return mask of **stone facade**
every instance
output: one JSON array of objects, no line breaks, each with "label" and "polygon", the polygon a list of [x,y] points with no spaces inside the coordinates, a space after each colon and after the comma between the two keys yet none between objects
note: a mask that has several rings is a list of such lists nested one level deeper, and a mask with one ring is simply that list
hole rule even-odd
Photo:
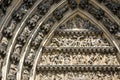
[{"label": "stone facade", "polygon": [[0,80],[120,80],[120,64],[119,66],[120,58],[120,0],[0,0]]}]

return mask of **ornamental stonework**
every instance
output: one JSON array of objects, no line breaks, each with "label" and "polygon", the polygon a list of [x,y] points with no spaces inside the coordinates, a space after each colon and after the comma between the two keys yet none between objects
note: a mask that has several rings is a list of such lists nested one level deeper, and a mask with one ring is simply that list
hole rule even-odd
[{"label": "ornamental stonework", "polygon": [[120,80],[120,22],[120,0],[0,0],[0,80]]}]

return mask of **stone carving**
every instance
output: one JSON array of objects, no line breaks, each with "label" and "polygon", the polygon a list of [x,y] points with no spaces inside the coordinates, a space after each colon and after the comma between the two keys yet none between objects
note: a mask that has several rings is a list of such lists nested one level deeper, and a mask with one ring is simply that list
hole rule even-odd
[{"label": "stone carving", "polygon": [[43,33],[47,33],[50,29],[51,25],[49,23],[47,24],[43,24],[41,28],[41,29]]},{"label": "stone carving", "polygon": [[2,71],[3,61],[4,61],[1,55],[0,58],[0,78],[2,74],[1,75]]},{"label": "stone carving", "polygon": [[106,27],[110,32],[110,33],[115,34],[119,31],[118,25],[114,22],[112,22],[109,18],[105,17],[103,17],[103,22]]},{"label": "stone carving", "polygon": [[9,26],[3,30],[3,36],[8,37],[6,38],[11,38],[13,34],[13,30],[15,29],[16,23],[13,19],[10,24],[10,26]]},{"label": "stone carving", "polygon": [[94,25],[88,20],[86,19],[84,19],[78,15],[75,16],[75,17],[69,20],[64,24],[61,25],[59,29],[84,29],[89,30],[93,32],[94,32],[99,35],[99,33],[102,33],[102,31],[101,31]]},{"label": "stone carving", "polygon": [[13,19],[15,19],[15,21],[21,21],[21,19],[22,19],[24,14],[22,12],[16,11],[13,15]]},{"label": "stone carving", "polygon": [[[104,15],[104,11],[102,9],[98,9],[93,6],[92,4],[88,3],[88,0],[83,1],[85,0],[81,0],[80,4],[80,8],[87,10],[90,14],[91,14],[98,20],[102,20],[102,21],[110,33],[114,34],[118,34],[116,33],[120,31],[117,24],[116,23],[111,21],[109,18]],[[120,13],[119,12],[120,5],[117,3],[115,3],[111,0],[103,0],[99,2],[104,2],[105,4],[112,12],[118,14],[116,13]]]},{"label": "stone carving", "polygon": [[25,70],[24,70],[22,78],[22,80],[29,80],[29,71]]},{"label": "stone carving", "polygon": [[24,4],[18,9],[20,10],[15,11],[13,15],[12,15],[14,20],[18,22],[20,22],[27,11],[29,9],[26,4]]},{"label": "stone carving", "polygon": [[36,0],[23,0],[25,4],[29,7],[31,7],[34,3]]},{"label": "stone carving", "polygon": [[97,9],[92,5],[88,3],[88,0],[84,0],[86,1],[82,0],[80,3],[80,8],[87,10],[88,12],[94,16],[97,20],[101,20],[102,18],[103,16],[104,18],[104,11],[101,9]]},{"label": "stone carving", "polygon": [[73,9],[77,8],[77,4],[75,0],[68,0],[68,2],[71,8]]},{"label": "stone carving", "polygon": [[57,47],[62,46],[95,46],[93,47],[102,46],[109,46],[109,43],[108,43],[100,38],[101,37],[93,36],[85,36],[87,37],[80,35],[82,36],[72,36],[71,38],[69,37],[70,38],[65,37],[53,38],[52,40],[52,44],[51,42],[50,46],[59,46]]},{"label": "stone carving", "polygon": [[100,9],[99,9],[95,11],[94,14],[97,20],[98,19],[99,20],[103,18],[104,16],[104,11]]},{"label": "stone carving", "polygon": [[43,24],[41,27],[40,31],[44,34],[47,34],[50,30],[52,26],[53,26],[55,22],[54,18],[49,18],[48,21],[47,21],[44,23]]},{"label": "stone carving", "polygon": [[43,33],[39,32],[39,33],[32,43],[32,45],[34,48],[34,49],[38,48],[39,45],[43,39],[44,36]]},{"label": "stone carving", "polygon": [[4,58],[6,54],[6,50],[8,43],[8,41],[6,37],[3,37],[0,44],[0,55]]},{"label": "stone carving", "polygon": [[119,80],[120,78],[119,77],[119,73],[114,73],[110,72],[112,73],[109,73],[105,72],[107,73],[95,72],[97,73],[89,72],[68,72],[62,73],[64,72],[59,73],[47,72],[49,73],[43,72],[39,72],[41,73],[37,76],[39,77],[35,79],[38,80],[38,79],[41,80],[49,80],[47,79],[52,80],[57,80],[55,79],[60,80],[64,80],[62,79],[69,80]]},{"label": "stone carving", "polygon": [[12,64],[11,63],[10,70],[8,76],[7,80],[8,79],[9,80],[16,80],[16,74],[18,70],[16,65]]},{"label": "stone carving", "polygon": [[35,15],[29,20],[28,21],[29,28],[32,29],[36,26],[36,24],[39,19],[40,18],[38,14]]},{"label": "stone carving", "polygon": [[22,45],[17,44],[15,47],[15,49],[12,55],[11,56],[12,62],[13,64],[17,64],[19,62],[21,50],[22,49]]},{"label": "stone carving", "polygon": [[31,49],[29,54],[25,60],[24,64],[25,62],[25,66],[28,66],[30,68],[33,64],[33,60],[35,56],[35,51],[32,49]]},{"label": "stone carving", "polygon": [[[0,23],[1,27],[5,27],[2,32],[2,36],[0,44],[0,80],[4,77],[4,74],[8,74],[7,75],[7,80],[16,80],[17,78],[17,73],[20,68],[19,69],[18,63],[19,65],[23,64],[22,70],[22,80],[29,80],[31,76],[29,75],[32,73],[34,63],[34,61],[36,61],[35,57],[37,56],[39,50],[43,44],[41,46],[41,42],[45,43],[44,42],[44,39],[49,39],[47,35],[53,28],[55,29],[53,26],[57,25],[62,18],[63,18],[65,13],[70,9],[70,11],[77,8],[79,4],[80,9],[84,9],[103,24],[108,30],[111,34],[117,38],[120,38],[120,32],[119,27],[116,22],[115,22],[102,10],[98,6],[94,6],[91,1],[87,0],[80,0],[80,2],[81,3],[76,3],[76,0],[68,0],[68,3],[67,3],[61,0],[42,0],[42,1],[35,9],[35,6],[31,8],[33,4],[34,6],[35,1],[40,2],[39,0],[24,0],[19,3],[15,9],[14,11],[12,8],[12,19],[11,17],[11,13],[10,15],[6,15],[5,18],[6,18],[5,23]],[[42,73],[38,74],[36,80],[90,80],[120,80],[120,77],[118,73],[119,69],[115,67],[109,67],[105,68],[104,66],[119,66],[119,62],[117,60],[116,55],[117,49],[112,45],[105,39],[104,38],[104,34],[100,34],[98,33],[102,33],[92,22],[85,18],[89,18],[87,17],[86,17],[80,14],[82,16],[81,17],[78,15],[71,19],[66,22],[65,20],[62,24],[59,25],[63,25],[56,32],[52,38],[51,42],[48,42],[47,46],[43,46],[42,56],[41,54],[40,57],[40,62],[37,63],[41,66],[46,66],[44,67],[46,68],[37,66],[39,69],[38,73],[40,72]],[[114,1],[110,0],[98,0],[106,5],[113,13],[119,17],[120,11],[120,7],[119,3],[114,3]],[[7,10],[7,7],[11,4],[12,0],[1,0],[0,3],[0,10],[5,14]],[[45,17],[45,14],[49,17],[42,21],[42,22],[41,26],[38,26],[37,30],[33,30],[37,24],[38,20]],[[24,47],[25,47],[28,46],[25,49],[28,49],[24,58],[24,63],[19,63],[21,56],[23,56],[24,55],[20,52],[22,51],[24,52]],[[10,47],[10,43],[12,42],[11,39],[16,34],[16,30],[19,34],[15,37],[15,43]],[[30,10],[28,11],[33,10],[30,14],[27,23],[22,22],[26,18],[28,17],[24,16],[30,13],[26,11]],[[49,15],[47,15],[47,13],[49,14],[49,8],[51,11],[54,6],[59,6],[59,8],[55,9],[55,11]],[[6,67],[8,71],[5,71],[9,73],[4,73],[4,69],[4,65],[11,65],[9,66],[5,66]],[[57,3],[60,1],[62,1],[60,4],[63,3],[60,7]],[[33,41],[32,38],[29,42],[28,36],[30,39],[32,34]],[[86,65],[84,66],[86,67],[77,67],[80,65]],[[9,60],[9,57],[7,53],[10,53],[10,61],[7,60]],[[14,2],[13,2],[14,5],[9,8],[16,6]],[[3,63],[4,61],[8,61],[9,62],[5,63]],[[81,68],[82,72],[78,72]],[[78,30],[85,30],[85,32],[81,31]],[[96,66],[93,69],[91,66]],[[23,24],[21,23],[25,24],[20,26],[19,24]],[[32,32],[35,33],[33,37]],[[61,34],[57,34],[58,31]],[[73,14],[70,18],[74,16]],[[29,43],[30,41],[31,41],[30,46]],[[85,66],[90,66],[89,68]],[[51,67],[51,66],[55,66],[56,67]],[[79,31],[77,34],[77,30]],[[103,67],[99,66],[103,65]],[[56,4],[53,6],[51,5]],[[17,36],[17,41],[16,39]],[[106,72],[109,71],[108,73]]]},{"label": "stone carving", "polygon": [[5,15],[7,7],[9,7],[9,6],[12,2],[12,0],[1,0],[0,3],[0,8]]},{"label": "stone carving", "polygon": [[[24,67],[27,69],[24,69],[29,71],[27,72],[30,72],[32,67],[34,58],[35,58],[35,54],[36,50],[40,45],[40,44],[44,37],[44,34],[45,36],[53,25],[54,25],[55,21],[53,18],[54,17],[52,17],[48,18],[48,19],[45,23],[44,22],[40,28],[40,32],[39,30],[38,34],[32,42],[31,44],[31,48],[29,53],[27,57],[24,62]],[[30,78],[27,76],[30,76],[25,74],[27,80],[28,79]]]},{"label": "stone carving", "polygon": [[50,5],[49,0],[48,2],[44,2],[42,3],[38,6],[39,12],[41,15],[45,15],[47,13],[49,8],[50,8]]},{"label": "stone carving", "polygon": [[3,0],[4,7],[5,6],[9,6],[12,2],[12,0]]},{"label": "stone carving", "polygon": [[6,9],[4,5],[2,4],[0,4],[0,8],[3,14],[7,13],[6,12]]},{"label": "stone carving", "polygon": [[59,0],[47,0],[49,1],[44,1],[41,3],[40,4],[38,7],[39,11],[39,12],[41,15],[45,15],[48,11],[52,4],[53,5],[55,3],[57,3],[61,1]]},{"label": "stone carving", "polygon": [[58,73],[56,74],[55,75],[54,79],[63,80],[64,79],[63,74]]},{"label": "stone carving", "polygon": [[114,35],[119,39],[120,39],[120,32],[119,32]]},{"label": "stone carving", "polygon": [[30,31],[28,27],[24,27],[26,28],[23,30],[22,34],[20,34],[20,37],[19,35],[18,40],[19,44],[20,44],[24,45],[26,42],[27,37],[29,36],[31,31]]},{"label": "stone carving", "polygon": [[63,8],[55,10],[53,14],[57,20],[60,20],[62,18],[64,13],[68,11],[68,6],[64,6]]},{"label": "stone carving", "polygon": [[52,80],[52,77],[50,73],[45,73],[45,71],[43,76],[45,77],[40,80],[49,80],[47,79]]},{"label": "stone carving", "polygon": [[88,7],[88,1],[90,0],[81,0],[79,6],[80,8],[84,9]]},{"label": "stone carving", "polygon": [[104,2],[107,7],[108,7],[116,16],[119,11],[120,9],[120,4],[116,2],[115,2],[112,0],[105,0],[101,2]]},{"label": "stone carving", "polygon": [[96,53],[91,53],[90,55],[85,53],[81,54],[82,53],[64,53],[66,54],[62,53],[56,52],[58,53],[52,52],[54,53],[48,53],[47,55],[45,52],[43,56],[42,56],[40,64],[43,65],[60,65],[67,64],[65,65],[69,64],[67,65],[83,64],[87,64],[90,65],[88,64],[96,65],[100,64],[99,65],[101,64],[102,65],[118,65],[119,63],[117,60],[115,55],[110,54],[104,55],[106,54]]}]

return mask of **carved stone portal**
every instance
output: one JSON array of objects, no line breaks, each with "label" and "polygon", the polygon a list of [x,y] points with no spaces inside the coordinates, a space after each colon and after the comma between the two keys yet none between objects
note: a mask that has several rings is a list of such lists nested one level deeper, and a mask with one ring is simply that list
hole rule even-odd
[{"label": "carved stone portal", "polygon": [[0,0],[0,80],[120,80],[120,22],[120,0]]}]

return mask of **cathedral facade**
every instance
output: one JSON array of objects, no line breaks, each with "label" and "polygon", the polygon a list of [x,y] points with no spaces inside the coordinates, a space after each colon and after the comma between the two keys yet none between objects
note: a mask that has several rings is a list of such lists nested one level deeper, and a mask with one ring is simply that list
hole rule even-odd
[{"label": "cathedral facade", "polygon": [[0,0],[0,80],[120,80],[120,64],[119,66],[120,60],[120,0]]}]

